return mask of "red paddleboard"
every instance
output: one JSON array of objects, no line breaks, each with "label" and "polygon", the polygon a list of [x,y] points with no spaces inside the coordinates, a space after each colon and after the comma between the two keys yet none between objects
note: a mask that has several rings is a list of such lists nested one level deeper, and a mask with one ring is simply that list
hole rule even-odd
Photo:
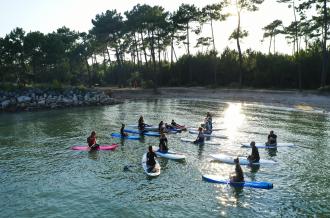
[{"label": "red paddleboard", "polygon": [[[114,144],[110,145],[101,145],[96,149],[94,150],[113,150],[117,148],[118,146],[118,144]],[[86,146],[75,146],[71,147],[72,150],[76,150],[89,151],[91,150],[90,147]]]}]

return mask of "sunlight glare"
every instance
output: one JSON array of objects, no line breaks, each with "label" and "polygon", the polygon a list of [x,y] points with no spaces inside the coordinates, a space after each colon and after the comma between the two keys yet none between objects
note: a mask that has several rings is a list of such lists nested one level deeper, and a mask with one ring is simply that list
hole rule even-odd
[{"label": "sunlight glare", "polygon": [[245,115],[241,113],[243,112],[241,110],[242,104],[240,103],[229,103],[228,108],[225,109],[224,114],[224,125],[222,125],[226,128],[228,136],[231,138],[233,138],[238,133],[237,130],[243,123],[243,122],[245,119]]}]

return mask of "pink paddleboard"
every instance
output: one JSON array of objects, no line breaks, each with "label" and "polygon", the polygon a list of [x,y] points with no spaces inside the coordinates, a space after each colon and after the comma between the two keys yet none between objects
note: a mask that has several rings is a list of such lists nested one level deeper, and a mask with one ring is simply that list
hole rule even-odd
[{"label": "pink paddleboard", "polygon": [[[117,148],[118,146],[118,144],[113,144],[111,145],[101,145],[95,150],[113,150]],[[76,150],[89,151],[90,149],[90,147],[86,146],[75,146],[71,147],[72,150]]]}]

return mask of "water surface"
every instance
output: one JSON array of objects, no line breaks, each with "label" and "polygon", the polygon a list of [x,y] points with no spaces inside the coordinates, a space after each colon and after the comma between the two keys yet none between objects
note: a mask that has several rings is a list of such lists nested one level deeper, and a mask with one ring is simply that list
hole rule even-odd
[{"label": "water surface", "polygon": [[[330,215],[330,180],[329,173],[330,161],[329,136],[330,116],[322,113],[310,113],[284,108],[227,102],[174,99],[174,100],[128,101],[120,105],[91,108],[83,108],[0,115],[0,217],[248,217],[313,216]],[[134,124],[142,113],[147,123],[157,124],[162,120],[169,123],[173,117],[178,123],[197,127],[202,121],[207,111],[213,112],[214,128],[224,128],[226,130],[214,133],[227,135],[229,139],[210,139],[220,142],[220,146],[209,145],[199,146],[181,142],[180,137],[197,137],[188,133],[168,135],[169,147],[187,155],[186,161],[181,162],[159,159],[162,169],[160,177],[151,179],[144,174],[141,164],[141,158],[148,145],[158,145],[158,138],[146,137],[140,141],[123,141],[111,138],[110,133],[119,131],[121,123]],[[202,174],[216,174],[225,178],[234,170],[234,166],[212,161],[208,154],[219,153],[234,155],[248,155],[251,151],[238,145],[243,142],[257,141],[262,143],[266,140],[269,130],[274,130],[278,137],[278,142],[290,142],[300,145],[295,148],[279,148],[275,150],[258,149],[262,158],[278,161],[277,165],[254,168],[242,167],[247,180],[272,182],[275,188],[271,190],[264,190],[247,188],[237,189],[224,185],[211,184],[201,180]],[[69,150],[72,145],[85,145],[86,139],[92,130],[97,131],[99,144],[119,143],[122,145],[115,151],[86,152]],[[129,170],[123,169],[127,165]]]}]

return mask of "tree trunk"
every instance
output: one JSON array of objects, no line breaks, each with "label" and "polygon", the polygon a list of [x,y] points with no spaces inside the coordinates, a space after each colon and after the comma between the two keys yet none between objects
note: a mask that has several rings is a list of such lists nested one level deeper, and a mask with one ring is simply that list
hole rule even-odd
[{"label": "tree trunk", "polygon": [[243,80],[242,63],[243,61],[241,49],[239,40],[240,36],[239,37],[240,29],[240,14],[238,11],[238,19],[237,36],[237,46],[239,54],[239,85],[241,88],[243,84]]},{"label": "tree trunk", "polygon": [[91,72],[90,67],[88,63],[88,60],[86,56],[84,56],[85,62],[87,68],[88,76],[88,85],[90,88],[92,84],[91,77]]},{"label": "tree trunk", "polygon": [[272,40],[272,36],[271,34],[270,39],[269,50],[269,54],[271,54],[271,48]]},{"label": "tree trunk", "polygon": [[276,49],[275,47],[276,43],[275,45],[276,41],[275,42],[276,35],[274,35],[274,41],[273,45],[274,49],[274,56],[276,53]]},{"label": "tree trunk", "polygon": [[214,52],[216,50],[215,45],[214,33],[213,28],[213,19],[211,19],[211,28],[212,36],[213,48]]},{"label": "tree trunk", "polygon": [[148,63],[146,50],[144,45],[144,41],[143,34],[144,33],[140,32],[142,45],[142,48],[144,52],[145,62],[145,63],[148,67]]},{"label": "tree trunk", "polygon": [[110,53],[108,47],[106,47],[107,55],[108,55],[109,65],[111,68],[111,62]]},{"label": "tree trunk", "polygon": [[137,44],[136,34],[134,32],[134,42],[135,46],[136,54],[138,65],[139,67],[140,65],[140,61],[139,57],[138,44],[137,46],[138,42]]},{"label": "tree trunk", "polygon": [[322,87],[326,86],[327,72],[327,64],[328,60],[327,47],[327,34],[328,28],[327,21],[328,17],[327,6],[327,0],[324,0],[324,22],[324,31],[323,48],[323,56],[322,65],[321,82],[321,87]]}]

